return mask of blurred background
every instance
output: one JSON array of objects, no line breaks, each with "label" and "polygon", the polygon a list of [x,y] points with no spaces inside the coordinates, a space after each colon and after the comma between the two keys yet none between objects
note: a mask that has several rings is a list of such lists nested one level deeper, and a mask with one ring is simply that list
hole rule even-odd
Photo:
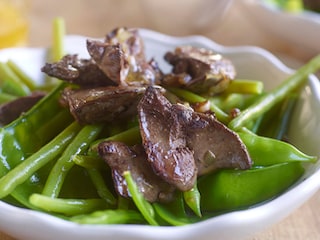
[{"label": "blurred background", "polygon": [[[252,0],[237,0],[233,1],[227,0],[163,0],[159,1],[153,0],[76,0],[60,1],[48,0],[44,1],[40,0],[26,0],[30,2],[30,25],[29,44],[32,46],[42,46],[50,44],[51,28],[52,19],[58,16],[65,18],[67,26],[67,32],[70,34],[79,34],[94,37],[100,37],[114,28],[121,26],[149,28],[164,33],[177,36],[200,34],[208,37],[221,44],[228,45],[254,45],[263,47],[273,52],[292,56],[303,61],[307,60],[314,54],[304,51],[303,46],[293,45],[289,44],[278,36],[272,34],[261,25],[247,9]],[[272,18],[267,20],[272,22]]]}]

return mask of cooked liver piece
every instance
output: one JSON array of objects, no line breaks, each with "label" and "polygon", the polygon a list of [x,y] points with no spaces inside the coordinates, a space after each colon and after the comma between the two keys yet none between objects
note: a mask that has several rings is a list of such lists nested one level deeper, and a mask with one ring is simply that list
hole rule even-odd
[{"label": "cooked liver piece", "polygon": [[159,82],[162,74],[157,64],[154,60],[147,61],[145,57],[143,40],[136,29],[117,28],[107,35],[104,41],[92,40],[87,40],[87,49],[90,55],[95,61],[101,70],[118,85],[129,86],[136,85],[151,85]]},{"label": "cooked liver piece", "polygon": [[41,98],[45,96],[45,92],[35,92],[28,96],[20,97],[16,99],[9,102],[5,103],[0,106],[0,126],[8,124],[16,119],[22,114],[32,108]]},{"label": "cooked liver piece", "polygon": [[68,106],[71,113],[77,121],[83,124],[91,124],[95,123],[108,122],[125,119],[133,116],[137,114],[137,105],[145,90],[145,87],[136,87],[110,86],[108,87],[103,87],[87,89],[73,89],[65,88],[62,94],[62,103]]},{"label": "cooked liver piece", "polygon": [[172,73],[165,76],[162,81],[162,85],[177,86],[181,86],[198,93],[205,93],[213,95],[222,92],[228,87],[229,83],[236,75],[235,69],[231,61],[207,49],[190,46],[182,46],[176,48],[174,52],[169,52],[165,54],[165,60],[173,66]]},{"label": "cooked liver piece", "polygon": [[124,197],[130,197],[126,182],[123,176],[123,172],[130,171],[132,177],[137,185],[140,192],[144,195],[145,199],[151,202],[161,201],[159,202],[169,202],[173,197],[174,187],[170,185],[154,174],[147,159],[147,157],[142,146],[141,145],[137,145],[130,147],[120,142],[107,141],[99,144],[98,150],[100,155],[111,168],[115,188],[120,195]]},{"label": "cooked liver piece", "polygon": [[69,55],[64,56],[61,60],[54,63],[47,63],[43,66],[41,70],[48,75],[68,82],[80,85],[82,87],[94,87],[114,85],[116,84],[102,72],[97,65],[92,59],[84,59],[80,58],[75,54]]},{"label": "cooked liver piece", "polygon": [[[138,112],[142,142],[154,172],[166,181],[175,186],[182,191],[190,190],[194,186],[197,175],[197,170],[194,159],[192,150],[187,147],[184,125],[178,121],[176,113],[172,111],[172,104],[161,94],[159,90],[153,87],[148,87],[138,106]],[[187,110],[185,113],[188,114]]]},{"label": "cooked liver piece", "polygon": [[237,134],[215,119],[213,115],[195,112],[189,107],[179,104],[172,104],[161,94],[159,90],[153,87],[148,87],[144,96],[141,100],[138,106],[138,110],[142,140],[149,161],[156,174],[183,191],[191,189],[197,176],[213,171],[220,168],[233,168],[246,169],[251,167],[251,160],[245,146],[241,141]]}]

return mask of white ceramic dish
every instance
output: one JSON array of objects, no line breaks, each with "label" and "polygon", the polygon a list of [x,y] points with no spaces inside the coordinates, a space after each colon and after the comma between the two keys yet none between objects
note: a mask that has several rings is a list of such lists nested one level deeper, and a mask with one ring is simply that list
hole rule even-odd
[{"label": "white ceramic dish", "polygon": [[248,18],[257,23],[264,29],[277,36],[294,46],[295,45],[299,48],[304,49],[302,50],[312,56],[316,54],[320,53],[320,47],[319,43],[320,33],[320,14],[309,11],[304,11],[297,13],[291,13],[285,12],[273,5],[271,5],[262,0],[241,0],[241,2],[244,6],[247,13]]},{"label": "white ceramic dish", "polygon": [[[311,166],[301,180],[285,193],[271,201],[242,211],[237,211],[215,217],[202,222],[182,227],[157,227],[138,225],[116,225],[100,226],[80,225],[59,219],[49,215],[35,211],[17,208],[0,201],[0,229],[17,238],[27,240],[65,239],[72,240],[100,240],[104,239],[121,240],[144,240],[149,239],[160,240],[169,239],[173,240],[184,239],[203,239],[222,239],[226,240],[246,238],[260,231],[281,220],[297,208],[313,195],[320,187],[320,162],[319,164]],[[266,51],[255,47],[237,47],[229,48],[218,45],[208,39],[196,36],[183,38],[174,38],[146,30],[140,30],[145,41],[147,56],[157,58],[162,68],[169,69],[162,57],[164,53],[178,45],[190,44],[209,48],[223,54],[234,62],[238,72],[239,77],[264,80],[266,88],[270,89],[286,78],[293,71],[284,65],[275,57]],[[320,124],[320,84],[316,77],[310,76],[308,84],[304,89],[295,111],[293,120],[290,127],[290,135],[294,143],[305,152],[320,156],[319,142]],[[28,73],[35,79],[39,80],[43,77],[39,70],[45,60],[45,49],[8,49],[0,51],[0,62],[9,58],[17,62]],[[70,36],[65,39],[66,52],[86,54],[84,37],[76,36]]]}]

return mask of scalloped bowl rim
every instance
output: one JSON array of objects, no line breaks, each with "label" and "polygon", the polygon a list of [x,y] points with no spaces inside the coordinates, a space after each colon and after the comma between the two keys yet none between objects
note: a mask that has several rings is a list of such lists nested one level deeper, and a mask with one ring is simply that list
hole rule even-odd
[{"label": "scalloped bowl rim", "polygon": [[[95,240],[108,238],[113,239],[211,239],[216,237],[219,239],[237,239],[250,236],[268,227],[284,218],[310,198],[320,187],[320,166],[319,160],[313,174],[274,199],[245,210],[240,210],[220,215],[201,222],[179,227],[158,227],[142,225],[81,225],[61,219],[55,217],[47,214],[27,209],[22,209],[0,201],[0,229],[15,237],[20,237],[26,239],[58,239],[59,237],[67,239],[90,239]],[[218,44],[207,38],[201,36],[173,37],[149,30],[140,28],[140,32],[146,41],[152,41],[156,44],[180,45],[185,44],[200,44],[201,46],[210,48],[222,53],[248,53],[255,54],[269,62],[276,68],[286,74],[290,74],[294,71],[289,68],[271,53],[258,47],[249,46],[227,47]],[[9,55],[17,51],[26,51],[27,56],[31,52],[43,54],[44,48],[17,48],[15,49],[6,49],[0,51],[0,60],[4,60],[3,55]],[[65,42],[66,46],[77,49],[87,37],[71,35],[66,37]],[[313,74],[309,79],[309,83],[318,102],[320,105],[320,86],[319,81]],[[288,201],[293,205],[290,209],[287,205]],[[19,230],[15,230],[16,226],[21,227]],[[298,197],[296,192],[299,192]]]}]

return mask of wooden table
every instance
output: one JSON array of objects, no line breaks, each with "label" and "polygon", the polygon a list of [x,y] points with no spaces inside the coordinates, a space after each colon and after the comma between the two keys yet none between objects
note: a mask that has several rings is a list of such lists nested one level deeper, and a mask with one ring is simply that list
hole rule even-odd
[{"label": "wooden table", "polygon": [[[303,62],[313,57],[305,54],[303,50],[289,45],[280,39],[267,33],[264,29],[259,28],[255,23],[251,23],[244,15],[237,1],[232,5],[224,19],[216,28],[199,31],[183,29],[185,31],[170,32],[167,26],[154,26],[152,22],[145,13],[145,9],[143,5],[143,0],[139,1],[123,0],[119,1],[115,0],[70,0],[66,1],[46,0],[32,0],[30,18],[31,22],[30,41],[30,46],[49,46],[51,43],[51,29],[52,19],[58,16],[62,17],[66,20],[67,26],[67,32],[70,34],[80,34],[95,37],[100,37],[115,27],[120,26],[152,28],[156,30],[171,34],[180,35],[187,33],[203,34],[224,45],[254,45],[263,47],[269,50],[275,54],[285,54],[288,56],[293,57]],[[278,224],[252,238],[251,240],[267,240],[271,239],[282,240],[311,240],[320,239],[320,190],[312,198],[292,214]],[[0,232],[0,240],[13,240],[14,238]]]}]

